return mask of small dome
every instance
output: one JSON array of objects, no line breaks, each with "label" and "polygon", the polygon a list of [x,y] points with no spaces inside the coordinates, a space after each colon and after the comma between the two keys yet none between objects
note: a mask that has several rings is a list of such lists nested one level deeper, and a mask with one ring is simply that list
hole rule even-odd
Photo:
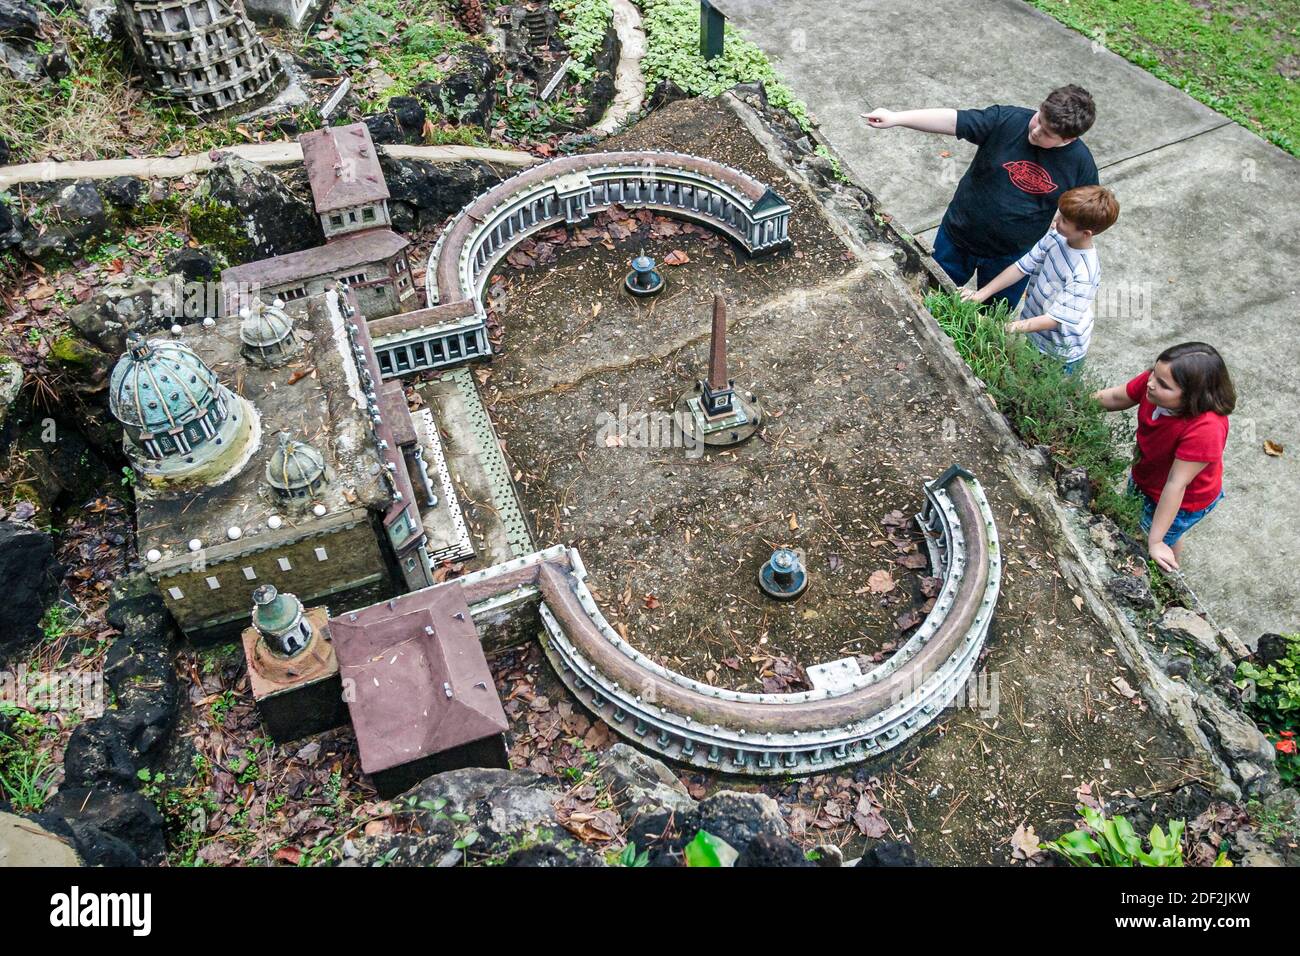
[{"label": "small dome", "polygon": [[251,307],[246,307],[240,310],[241,321],[239,332],[241,342],[249,349],[267,350],[279,346],[293,335],[293,321],[279,304],[280,299],[268,306],[259,299],[254,299]]},{"label": "small dome", "polygon": [[119,360],[111,375],[109,397],[111,414],[122,424],[152,434],[173,431],[205,416],[212,405],[218,402],[221,387],[215,375],[191,349],[180,342],[161,340],[146,341],[136,333],[128,337],[128,350]]},{"label": "small dome", "polygon": [[311,626],[304,620],[303,606],[296,596],[290,593],[280,593],[273,585],[267,584],[258,587],[253,593],[252,624],[277,654],[288,655],[296,654],[304,648],[312,636]]},{"label": "small dome", "polygon": [[266,466],[266,478],[273,490],[280,496],[290,498],[303,498],[315,493],[325,485],[325,464],[322,454],[310,445],[294,439],[286,432],[281,432],[279,440],[279,445],[271,455]]}]

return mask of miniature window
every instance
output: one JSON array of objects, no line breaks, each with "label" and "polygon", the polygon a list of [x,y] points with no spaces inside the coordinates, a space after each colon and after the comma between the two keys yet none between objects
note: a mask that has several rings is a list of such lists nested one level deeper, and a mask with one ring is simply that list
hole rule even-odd
[{"label": "miniature window", "polygon": [[216,590],[220,588],[220,581],[214,576],[208,576],[205,580],[210,590]]},{"label": "miniature window", "polygon": [[350,223],[357,223],[357,214],[355,210],[351,210],[348,214],[348,219]]},{"label": "miniature window", "polygon": [[404,257],[399,257],[396,262],[396,270],[399,272],[405,272],[407,265],[407,263]]},{"label": "miniature window", "polygon": [[362,220],[368,222],[375,220],[375,210],[371,207],[367,207],[362,210]]},{"label": "miniature window", "polygon": [[178,601],[183,599],[184,595],[181,589],[176,587],[169,587],[169,596],[174,600]]},{"label": "miniature window", "polygon": [[335,227],[342,227],[343,223],[342,214],[332,214],[330,217],[330,224]]},{"label": "miniature window", "polygon": [[286,558],[282,557],[278,559],[278,565],[281,570],[286,572],[292,570],[291,562]]},{"label": "miniature window", "polygon": [[327,560],[328,556],[325,547],[318,547],[313,550],[317,560],[322,562]]},{"label": "miniature window", "polygon": [[242,570],[245,579],[250,581],[258,579],[255,569],[250,566],[245,566]]}]

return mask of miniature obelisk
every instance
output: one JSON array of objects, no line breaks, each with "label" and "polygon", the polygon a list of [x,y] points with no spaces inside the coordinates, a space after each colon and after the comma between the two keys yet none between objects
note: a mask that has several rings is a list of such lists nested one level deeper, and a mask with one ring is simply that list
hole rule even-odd
[{"label": "miniature obelisk", "polygon": [[675,410],[675,421],[686,439],[688,448],[703,446],[716,447],[737,444],[748,438],[758,429],[762,419],[762,408],[753,392],[736,392],[734,380],[729,377],[727,351],[727,312],[723,296],[714,294],[707,377],[698,381],[695,387],[679,398]]}]

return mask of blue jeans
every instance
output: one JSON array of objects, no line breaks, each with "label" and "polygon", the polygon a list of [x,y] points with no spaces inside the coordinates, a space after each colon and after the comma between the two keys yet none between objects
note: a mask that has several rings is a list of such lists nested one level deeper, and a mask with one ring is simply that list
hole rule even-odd
[{"label": "blue jeans", "polygon": [[[1222,490],[1218,497],[1206,507],[1195,511],[1179,510],[1164,537],[1162,542],[1171,547],[1191,528],[1212,511],[1224,497]],[[1157,502],[1136,486],[1130,477],[1128,488],[1130,492],[1140,495],[1143,502],[1143,510],[1140,524],[1143,531],[1149,532],[1156,508]]]},{"label": "blue jeans", "polygon": [[[987,258],[976,256],[955,245],[941,225],[934,239],[933,258],[958,287],[963,286],[975,274],[979,288],[985,286],[1021,257],[1022,253],[1001,257]],[[994,309],[999,301],[1005,301],[1009,312],[1014,312],[1028,285],[1031,276],[1025,275],[1017,282],[989,299],[987,304]]]}]

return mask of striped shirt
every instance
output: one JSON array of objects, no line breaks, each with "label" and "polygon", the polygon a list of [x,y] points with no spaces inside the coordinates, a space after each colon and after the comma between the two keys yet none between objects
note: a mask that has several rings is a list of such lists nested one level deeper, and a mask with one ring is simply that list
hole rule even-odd
[{"label": "striped shirt", "polygon": [[1032,276],[1021,313],[1026,318],[1048,315],[1059,323],[1056,329],[1030,333],[1030,337],[1042,353],[1056,356],[1064,362],[1074,362],[1085,356],[1089,346],[1094,318],[1092,306],[1100,281],[1100,264],[1095,248],[1075,249],[1053,228],[1028,252],[1018,260],[1017,267],[1022,273]]}]

